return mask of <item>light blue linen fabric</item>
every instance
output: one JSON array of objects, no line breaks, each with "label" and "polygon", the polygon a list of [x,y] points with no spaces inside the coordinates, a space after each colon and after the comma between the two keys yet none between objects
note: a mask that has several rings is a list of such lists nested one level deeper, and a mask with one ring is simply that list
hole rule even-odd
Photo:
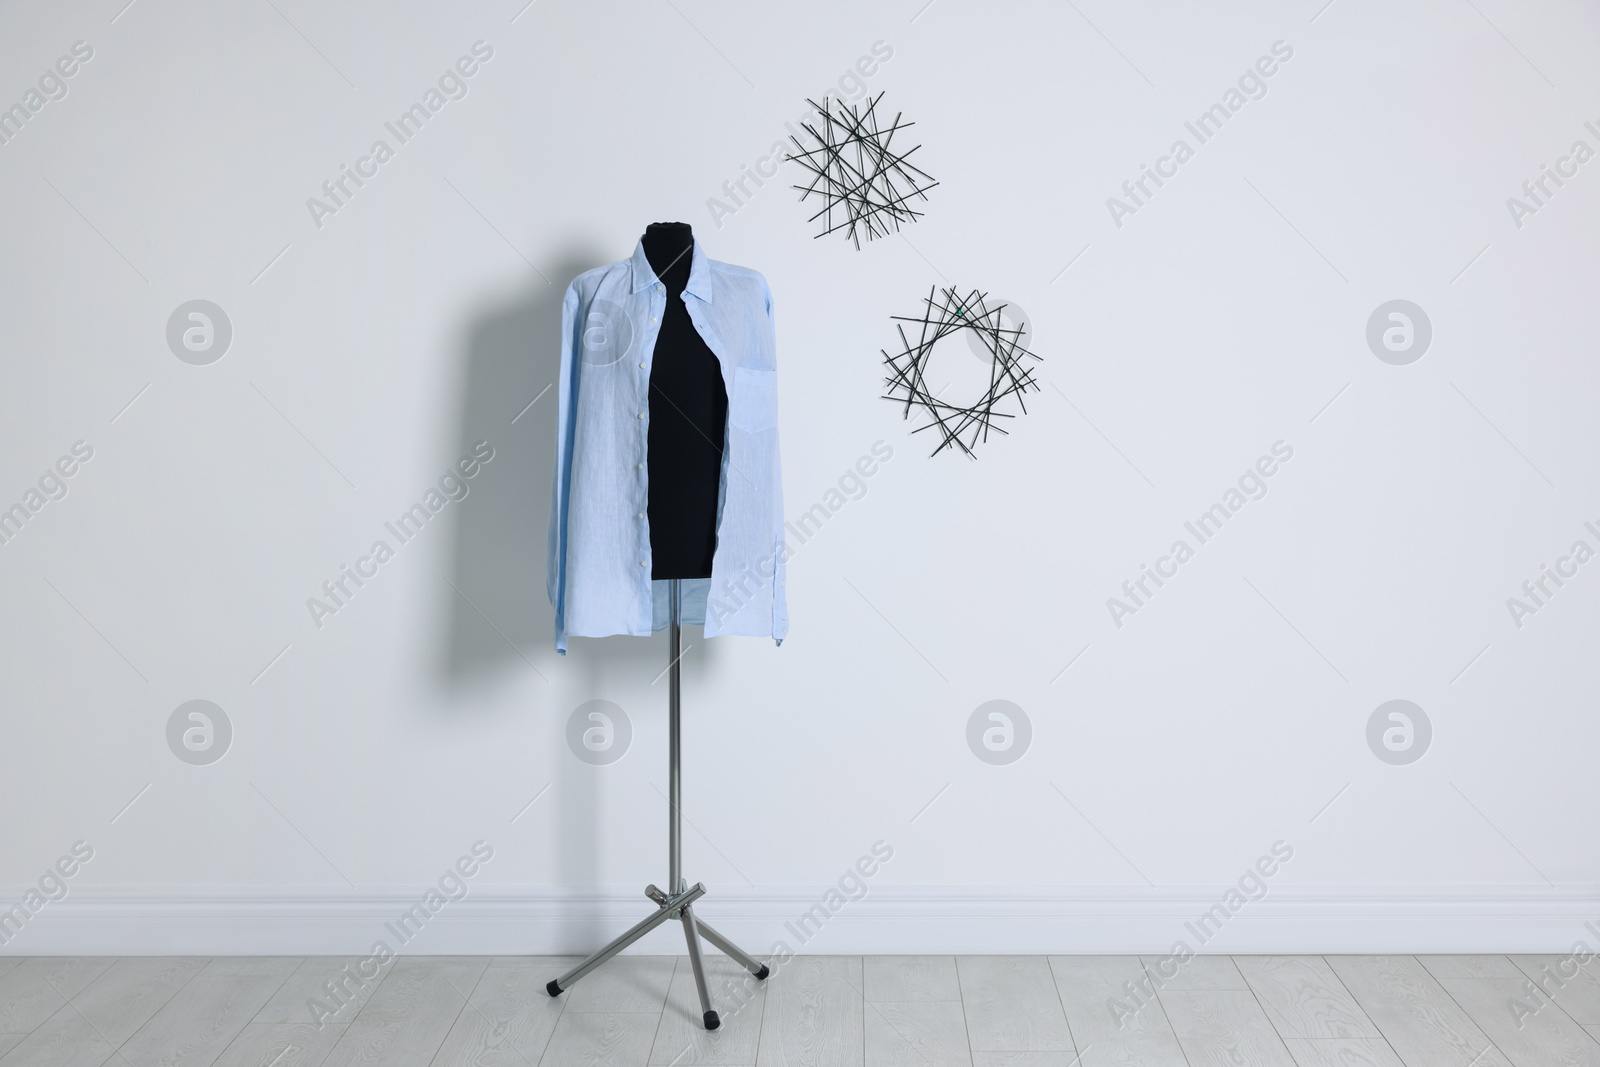
[{"label": "light blue linen fabric", "polygon": [[[574,280],[564,296],[557,408],[557,441],[548,544],[547,589],[555,610],[555,645],[565,655],[569,636],[647,635],[666,626],[666,581],[652,581],[647,499],[650,368],[667,296],[639,243],[631,258],[589,271]],[[687,286],[681,298],[696,330],[718,360],[729,400],[717,515],[717,539],[710,578],[682,581],[684,622],[704,625],[705,637],[728,635],[772,636],[780,645],[788,627],[785,591],[786,564],[780,471],[774,321],[770,289],[759,272],[709,259],[695,240]]]}]

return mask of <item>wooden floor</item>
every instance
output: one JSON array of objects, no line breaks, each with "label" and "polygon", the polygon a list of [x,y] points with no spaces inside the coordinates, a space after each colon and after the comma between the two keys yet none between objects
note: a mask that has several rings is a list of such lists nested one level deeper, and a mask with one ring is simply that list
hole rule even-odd
[{"label": "wooden floor", "polygon": [[[1134,1064],[1144,1067],[1357,1067],[1509,1067],[1600,1066],[1600,959],[1554,983],[1554,956],[1196,956],[1162,982],[1150,957],[799,957],[763,983],[743,983],[744,972],[719,955],[705,961],[724,1027],[710,1035],[701,1029],[692,976],[683,958],[635,956],[614,960],[554,1000],[543,987],[570,962],[564,958],[406,957],[362,985],[352,958],[0,958],[0,1065],[302,1067],[370,1064],[385,1067],[565,1067],[717,1064],[729,1067],[946,1067],[1059,1067]],[[1554,999],[1532,998],[1528,978],[1542,981]]]}]

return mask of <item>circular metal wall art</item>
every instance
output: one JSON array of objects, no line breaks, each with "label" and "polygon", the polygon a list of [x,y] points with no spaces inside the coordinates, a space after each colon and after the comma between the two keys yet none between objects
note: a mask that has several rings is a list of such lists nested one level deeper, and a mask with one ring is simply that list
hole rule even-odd
[{"label": "circular metal wall art", "polygon": [[[990,302],[989,295],[975,289],[963,297],[954,287],[932,288],[921,316],[894,316],[902,347],[897,353],[882,350],[889,372],[885,397],[901,405],[904,419],[918,408],[930,416],[930,421],[912,431],[933,430],[940,440],[932,455],[951,447],[974,457],[974,448],[991,434],[1008,432],[995,420],[1014,418],[1016,414],[999,409],[1012,403],[1025,414],[1024,393],[1040,390],[1029,363],[1042,358],[1024,347],[1026,322],[1007,327],[1002,315],[1008,305]],[[934,347],[941,340],[964,331],[975,338],[991,359],[988,388],[974,403],[966,404],[943,400],[928,387],[927,371]],[[909,334],[906,323],[917,324]]]}]

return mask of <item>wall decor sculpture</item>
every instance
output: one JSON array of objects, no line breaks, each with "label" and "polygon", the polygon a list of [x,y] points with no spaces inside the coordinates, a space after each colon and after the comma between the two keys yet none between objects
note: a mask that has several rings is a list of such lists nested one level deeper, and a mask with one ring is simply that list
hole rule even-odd
[{"label": "wall decor sculpture", "polygon": [[[914,408],[925,412],[931,420],[912,431],[933,430],[941,441],[931,454],[956,448],[972,457],[977,444],[987,440],[990,432],[1007,433],[995,420],[1014,418],[1014,413],[997,409],[1014,397],[1014,406],[1025,414],[1024,393],[1041,389],[1029,363],[1042,358],[1024,347],[1026,324],[1008,327],[1001,315],[1008,305],[991,301],[989,295],[974,289],[964,297],[953,287],[933,288],[925,299],[924,313],[919,316],[893,316],[902,346],[897,353],[882,350],[888,371],[886,398],[901,405],[904,418],[910,418]],[[988,389],[971,404],[941,399],[929,385],[926,374],[937,342],[968,330],[988,356],[990,367]],[[910,335],[906,323],[917,324]]]},{"label": "wall decor sculpture", "polygon": [[790,136],[795,150],[786,157],[811,173],[808,182],[797,186],[803,202],[819,197],[822,205],[808,221],[823,223],[817,238],[842,230],[859,251],[863,233],[868,241],[887,236],[922,216],[911,201],[927,202],[926,192],[939,184],[908,160],[920,145],[899,152],[895,136],[912,125],[897,112],[892,121],[880,125],[879,108],[882,92],[859,105],[824,97],[822,104],[806,100],[816,113],[813,121],[800,123],[815,145],[808,148],[798,137]]}]

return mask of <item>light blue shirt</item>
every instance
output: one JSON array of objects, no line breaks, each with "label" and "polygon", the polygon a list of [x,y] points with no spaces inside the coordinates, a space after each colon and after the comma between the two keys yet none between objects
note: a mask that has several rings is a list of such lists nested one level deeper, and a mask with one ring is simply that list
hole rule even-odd
[{"label": "light blue shirt", "polygon": [[[653,581],[647,508],[649,385],[656,341],[668,297],[639,243],[631,258],[583,273],[567,289],[563,307],[555,469],[548,546],[547,589],[555,610],[555,648],[565,655],[569,636],[647,635],[666,626],[666,581]],[[789,625],[784,590],[786,568],[779,453],[774,321],[769,286],[758,272],[708,259],[695,240],[687,286],[681,297],[694,327],[718,361],[729,401],[718,499],[717,536],[710,578],[682,580],[683,622],[704,625],[704,635],[772,636],[780,645]]]}]

